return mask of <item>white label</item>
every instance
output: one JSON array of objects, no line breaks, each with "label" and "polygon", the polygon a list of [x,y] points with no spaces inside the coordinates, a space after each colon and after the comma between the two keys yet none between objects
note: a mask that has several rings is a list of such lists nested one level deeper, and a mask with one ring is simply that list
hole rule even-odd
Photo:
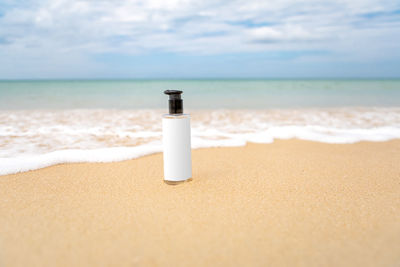
[{"label": "white label", "polygon": [[170,181],[181,181],[186,180],[192,177],[191,150],[190,117],[184,117],[180,118],[162,118],[163,132],[163,149],[164,171],[164,179]]}]

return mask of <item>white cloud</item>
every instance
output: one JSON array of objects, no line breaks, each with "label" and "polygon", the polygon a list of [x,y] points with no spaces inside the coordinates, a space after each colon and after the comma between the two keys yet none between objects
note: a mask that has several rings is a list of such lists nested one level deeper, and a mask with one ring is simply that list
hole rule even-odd
[{"label": "white cloud", "polygon": [[[81,0],[43,0],[41,1],[30,1],[14,6],[12,1],[8,1],[0,14],[0,56],[9,60],[23,56],[34,60],[38,56],[50,58],[60,57],[64,60],[71,54],[85,61],[88,55],[105,53],[136,54],[147,52],[201,53],[206,54],[260,52],[287,50],[325,50],[356,58],[380,58],[393,56],[400,47],[399,41],[400,20],[384,20],[364,18],[363,14],[374,12],[389,13],[400,8],[394,1],[362,0],[347,1],[341,0],[330,1],[316,0],[302,1],[288,0],[272,1],[238,0],[234,1],[154,0],[145,1]],[[379,53],[382,48],[392,50],[392,55]]]}]

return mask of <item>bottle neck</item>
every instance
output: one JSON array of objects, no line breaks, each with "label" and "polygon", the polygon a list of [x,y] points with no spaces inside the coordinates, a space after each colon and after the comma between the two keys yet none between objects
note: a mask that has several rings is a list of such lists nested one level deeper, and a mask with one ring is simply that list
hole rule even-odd
[{"label": "bottle neck", "polygon": [[171,99],[173,100],[169,100],[169,114],[174,115],[184,114],[183,113],[183,103],[182,99]]}]

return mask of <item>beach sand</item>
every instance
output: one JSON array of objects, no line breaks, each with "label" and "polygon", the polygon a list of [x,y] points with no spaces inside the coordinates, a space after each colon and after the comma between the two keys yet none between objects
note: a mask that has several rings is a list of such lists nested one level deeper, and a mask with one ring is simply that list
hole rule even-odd
[{"label": "beach sand", "polygon": [[378,143],[366,142],[342,145],[293,140],[278,140],[271,144],[249,144],[245,147],[193,149],[193,181],[176,186],[165,185],[162,180],[162,153],[127,161],[110,163],[64,164],[19,174],[0,177],[0,266],[240,266],[400,266],[400,140]]}]

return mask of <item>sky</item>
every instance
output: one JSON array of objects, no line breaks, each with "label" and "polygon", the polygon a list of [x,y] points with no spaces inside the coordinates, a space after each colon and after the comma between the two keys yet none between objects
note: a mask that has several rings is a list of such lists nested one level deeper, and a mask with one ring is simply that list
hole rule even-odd
[{"label": "sky", "polygon": [[88,79],[137,78],[400,78],[400,1],[354,0],[298,0],[261,1],[253,0],[186,0],[182,1],[174,0],[121,1],[113,0],[0,0],[0,79]]}]

